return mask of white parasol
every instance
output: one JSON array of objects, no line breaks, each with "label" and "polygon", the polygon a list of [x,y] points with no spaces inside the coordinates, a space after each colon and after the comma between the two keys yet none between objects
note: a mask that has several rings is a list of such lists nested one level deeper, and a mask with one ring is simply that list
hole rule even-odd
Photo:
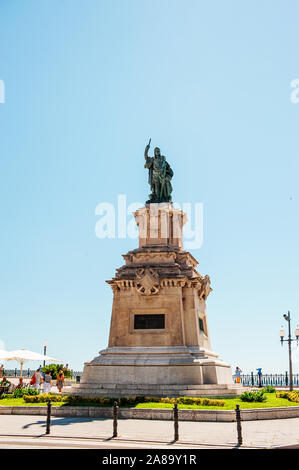
[{"label": "white parasol", "polygon": [[0,360],[6,360],[6,358],[8,353],[9,352],[2,349],[0,349]]},{"label": "white parasol", "polygon": [[22,377],[22,375],[23,365],[25,361],[46,361],[61,362],[61,361],[52,357],[37,353],[34,352],[29,350],[23,349],[18,349],[20,350],[8,351],[4,351],[5,354],[1,355],[1,350],[0,353],[0,359],[11,361],[9,360],[15,360],[20,362],[20,377]]}]

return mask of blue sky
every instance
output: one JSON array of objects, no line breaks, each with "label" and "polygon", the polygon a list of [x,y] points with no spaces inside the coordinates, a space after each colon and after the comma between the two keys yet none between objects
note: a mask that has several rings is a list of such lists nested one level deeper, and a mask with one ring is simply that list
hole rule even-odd
[{"label": "blue sky", "polygon": [[[202,202],[204,209],[204,244],[192,253],[199,262],[200,274],[210,274],[213,290],[206,304],[212,347],[225,360],[247,372],[260,367],[269,372],[282,372],[288,369],[287,349],[280,346],[278,334],[285,312],[291,311],[294,329],[299,320],[298,191],[298,141],[299,105],[291,102],[291,81],[299,77],[298,23],[299,5],[295,0],[258,1],[140,0],[54,0],[40,2],[36,0],[0,0],[0,78],[5,84],[5,103],[0,105],[0,198],[1,220],[0,245],[0,285],[1,339],[7,349],[26,348],[41,352],[44,339],[48,342],[48,352],[77,370],[107,345],[113,293],[106,282],[124,262],[121,255],[136,247],[138,241],[129,239],[98,239],[95,234],[96,206],[102,202],[116,203],[118,194],[126,194],[128,203],[146,200],[149,191],[143,157],[144,148],[151,136],[153,146],[159,146],[174,170],[173,199],[179,202]],[[296,350],[294,372],[299,373],[299,354]]]}]

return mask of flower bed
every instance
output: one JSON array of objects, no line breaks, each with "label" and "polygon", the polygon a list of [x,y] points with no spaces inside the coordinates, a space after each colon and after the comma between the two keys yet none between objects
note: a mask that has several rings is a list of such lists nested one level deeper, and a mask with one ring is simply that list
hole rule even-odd
[{"label": "flower bed", "polygon": [[277,398],[285,398],[292,402],[299,403],[299,391],[279,391],[281,392],[277,392],[276,395]]},{"label": "flower bed", "polygon": [[24,395],[24,401],[27,403],[44,403],[49,401],[54,402],[64,402],[69,405],[84,404],[84,403],[111,406],[116,402],[120,406],[135,406],[140,403],[148,403],[175,404],[192,405],[215,406],[223,407],[225,403],[224,400],[211,399],[207,398],[193,397],[166,398],[154,397],[144,397],[140,396],[125,398],[127,397],[115,398],[93,397],[83,397],[72,395],[64,395],[40,394],[41,395],[30,396]]}]

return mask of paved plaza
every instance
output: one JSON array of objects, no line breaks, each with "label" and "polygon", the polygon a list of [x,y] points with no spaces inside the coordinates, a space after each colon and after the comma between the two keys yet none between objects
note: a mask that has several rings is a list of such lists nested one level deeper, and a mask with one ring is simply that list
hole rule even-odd
[{"label": "paved plaza", "polygon": [[[25,447],[71,447],[90,448],[94,447],[117,448],[168,448],[172,447],[181,448],[235,448],[237,444],[237,434],[236,423],[194,422],[179,422],[179,439],[178,443],[173,443],[174,423],[170,421],[123,419],[118,420],[118,437],[111,440],[113,425],[112,419],[98,418],[79,418],[53,417],[51,421],[51,436],[45,436],[46,426],[45,416],[5,415],[0,415],[0,448]],[[284,446],[299,446],[299,418],[292,418],[288,419],[251,421],[242,422],[243,443],[242,448],[270,448]]]}]

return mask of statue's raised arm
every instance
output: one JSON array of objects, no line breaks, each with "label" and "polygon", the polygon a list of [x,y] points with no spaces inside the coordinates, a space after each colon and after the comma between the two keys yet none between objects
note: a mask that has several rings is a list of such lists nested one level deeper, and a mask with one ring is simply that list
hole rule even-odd
[{"label": "statue's raised arm", "polygon": [[148,152],[150,147],[151,139],[150,137],[149,142],[145,148],[144,155],[145,159],[149,158],[148,157]]}]

